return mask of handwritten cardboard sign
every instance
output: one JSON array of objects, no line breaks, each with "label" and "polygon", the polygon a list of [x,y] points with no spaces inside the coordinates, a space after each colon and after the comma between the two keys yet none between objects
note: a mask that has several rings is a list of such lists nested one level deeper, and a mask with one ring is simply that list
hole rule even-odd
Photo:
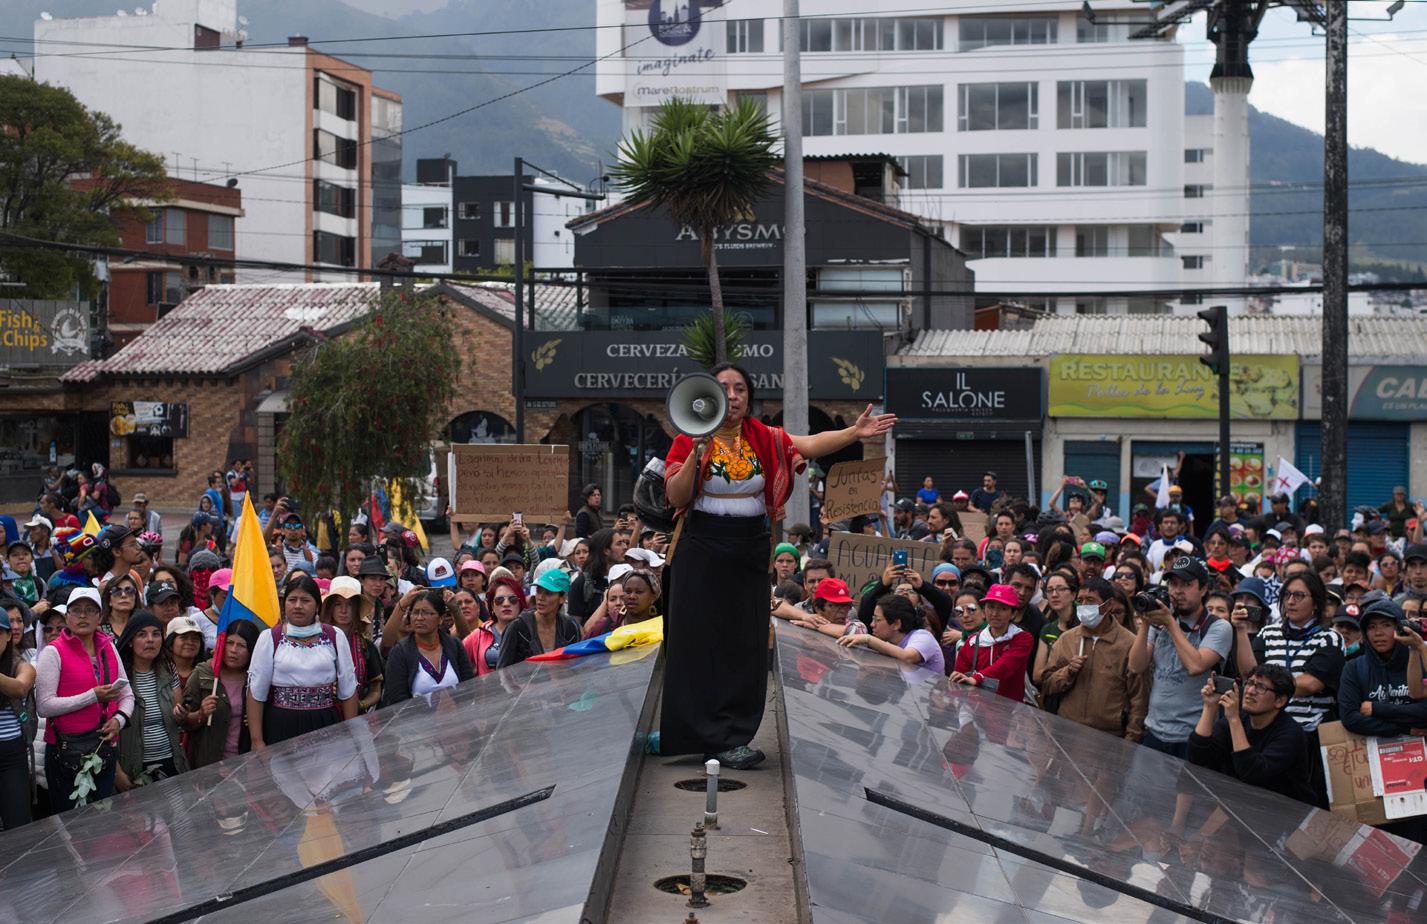
[{"label": "handwritten cardboard sign", "polygon": [[959,511],[957,515],[962,527],[959,533],[961,538],[970,540],[979,543],[987,536],[988,526],[988,515],[982,511],[972,509],[964,511]]},{"label": "handwritten cardboard sign", "polygon": [[871,579],[879,577],[890,562],[894,551],[903,548],[909,552],[908,566],[920,573],[929,582],[932,569],[940,562],[941,543],[921,542],[842,532],[832,532],[829,543],[828,557],[836,570],[836,576],[845,580],[854,595]]},{"label": "handwritten cardboard sign", "polygon": [[1382,798],[1375,795],[1366,739],[1350,732],[1339,722],[1325,722],[1319,728],[1320,746],[1328,783],[1331,812],[1354,818],[1362,824],[1377,825],[1388,822]]},{"label": "handwritten cardboard sign", "polygon": [[878,458],[868,460],[837,463],[830,468],[826,480],[823,510],[825,514],[834,521],[862,514],[879,514],[885,478],[884,469],[887,460]]},{"label": "handwritten cardboard sign", "polygon": [[528,523],[561,522],[568,507],[569,445],[546,445],[454,444],[448,459],[447,471],[453,518],[464,522],[509,520],[514,512],[521,512]]}]

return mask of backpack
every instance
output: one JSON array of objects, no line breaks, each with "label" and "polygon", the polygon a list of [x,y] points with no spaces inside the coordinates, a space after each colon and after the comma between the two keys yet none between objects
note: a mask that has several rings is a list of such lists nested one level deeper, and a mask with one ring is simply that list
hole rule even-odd
[{"label": "backpack", "polygon": [[641,522],[657,531],[668,533],[674,531],[676,510],[668,504],[665,489],[665,462],[656,457],[650,459],[638,476],[634,488],[632,501]]},{"label": "backpack", "polygon": [[[339,699],[337,693],[340,674],[340,660],[336,645],[336,628],[326,623],[321,623],[321,634],[324,639],[332,648],[334,663],[334,680],[332,686],[332,691],[335,705]],[[270,630],[274,651],[275,653],[284,636],[283,626],[286,624],[280,619]]]}]

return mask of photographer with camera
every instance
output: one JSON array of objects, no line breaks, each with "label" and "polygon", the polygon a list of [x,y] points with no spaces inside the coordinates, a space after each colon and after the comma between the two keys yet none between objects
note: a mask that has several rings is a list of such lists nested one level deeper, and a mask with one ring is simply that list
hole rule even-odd
[{"label": "photographer with camera", "polygon": [[1284,667],[1271,664],[1255,668],[1242,685],[1212,674],[1201,689],[1202,711],[1188,742],[1189,762],[1217,771],[1254,786],[1311,804],[1314,800],[1310,779],[1311,753],[1304,730],[1284,710],[1294,692],[1294,678]]},{"label": "photographer with camera", "polygon": [[1136,611],[1136,637],[1129,668],[1138,673],[1152,670],[1152,684],[1143,742],[1147,747],[1182,759],[1187,756],[1187,743],[1201,705],[1200,694],[1201,678],[1211,670],[1218,670],[1231,649],[1233,632],[1229,624],[1213,618],[1203,606],[1209,580],[1206,566],[1197,559],[1181,554],[1164,573],[1165,584],[1135,595],[1132,602]]},{"label": "photographer with camera", "polygon": [[1230,614],[1230,622],[1234,631],[1233,651],[1224,672],[1243,681],[1265,658],[1264,645],[1260,633],[1268,621],[1270,609],[1267,599],[1268,589],[1263,579],[1255,577],[1243,578],[1232,592],[1234,604]]}]

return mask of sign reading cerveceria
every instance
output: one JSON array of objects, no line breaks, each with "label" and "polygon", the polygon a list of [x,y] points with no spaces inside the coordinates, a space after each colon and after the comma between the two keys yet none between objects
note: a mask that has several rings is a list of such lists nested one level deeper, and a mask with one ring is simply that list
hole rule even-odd
[{"label": "sign reading cerveceria", "polygon": [[[615,331],[551,332],[531,335],[532,348],[526,356],[526,394],[532,397],[663,397],[676,382],[701,368],[687,356],[680,331],[623,332]],[[810,394],[813,398],[875,400],[881,395],[884,358],[880,333],[873,331],[812,331],[808,336]],[[777,397],[783,388],[782,333],[757,330],[748,334],[735,360],[749,372],[759,397]]]},{"label": "sign reading cerveceria", "polygon": [[[1143,356],[1064,354],[1052,357],[1049,384],[1049,416],[1057,417],[1217,418],[1218,414],[1218,378],[1196,355],[1170,356]],[[1299,396],[1299,361],[1293,356],[1247,355],[1233,357],[1230,378],[1230,409],[1234,419],[1297,419]]]},{"label": "sign reading cerveceria", "polygon": [[70,367],[90,357],[89,304],[77,302],[0,299],[0,368],[25,368]]}]

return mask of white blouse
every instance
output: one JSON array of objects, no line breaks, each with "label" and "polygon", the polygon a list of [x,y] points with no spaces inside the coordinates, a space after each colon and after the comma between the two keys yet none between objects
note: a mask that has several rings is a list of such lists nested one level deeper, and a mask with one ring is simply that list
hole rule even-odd
[{"label": "white blouse", "polygon": [[456,686],[459,681],[454,665],[448,661],[445,672],[439,683],[433,680],[427,671],[418,665],[412,686],[412,696],[418,696],[427,695],[441,689]]},{"label": "white blouse", "polygon": [[258,639],[249,667],[249,689],[256,701],[267,702],[270,687],[315,687],[330,686],[336,679],[337,699],[342,700],[355,694],[357,686],[350,645],[341,629],[334,627],[336,648],[324,638],[311,645],[299,645],[285,635],[277,650],[273,649],[272,630],[264,629]]},{"label": "white blouse", "polygon": [[709,478],[703,482],[702,490],[695,502],[694,509],[706,513],[723,516],[760,516],[766,513],[764,497],[765,479],[761,473],[739,482],[727,482],[720,478]]}]

